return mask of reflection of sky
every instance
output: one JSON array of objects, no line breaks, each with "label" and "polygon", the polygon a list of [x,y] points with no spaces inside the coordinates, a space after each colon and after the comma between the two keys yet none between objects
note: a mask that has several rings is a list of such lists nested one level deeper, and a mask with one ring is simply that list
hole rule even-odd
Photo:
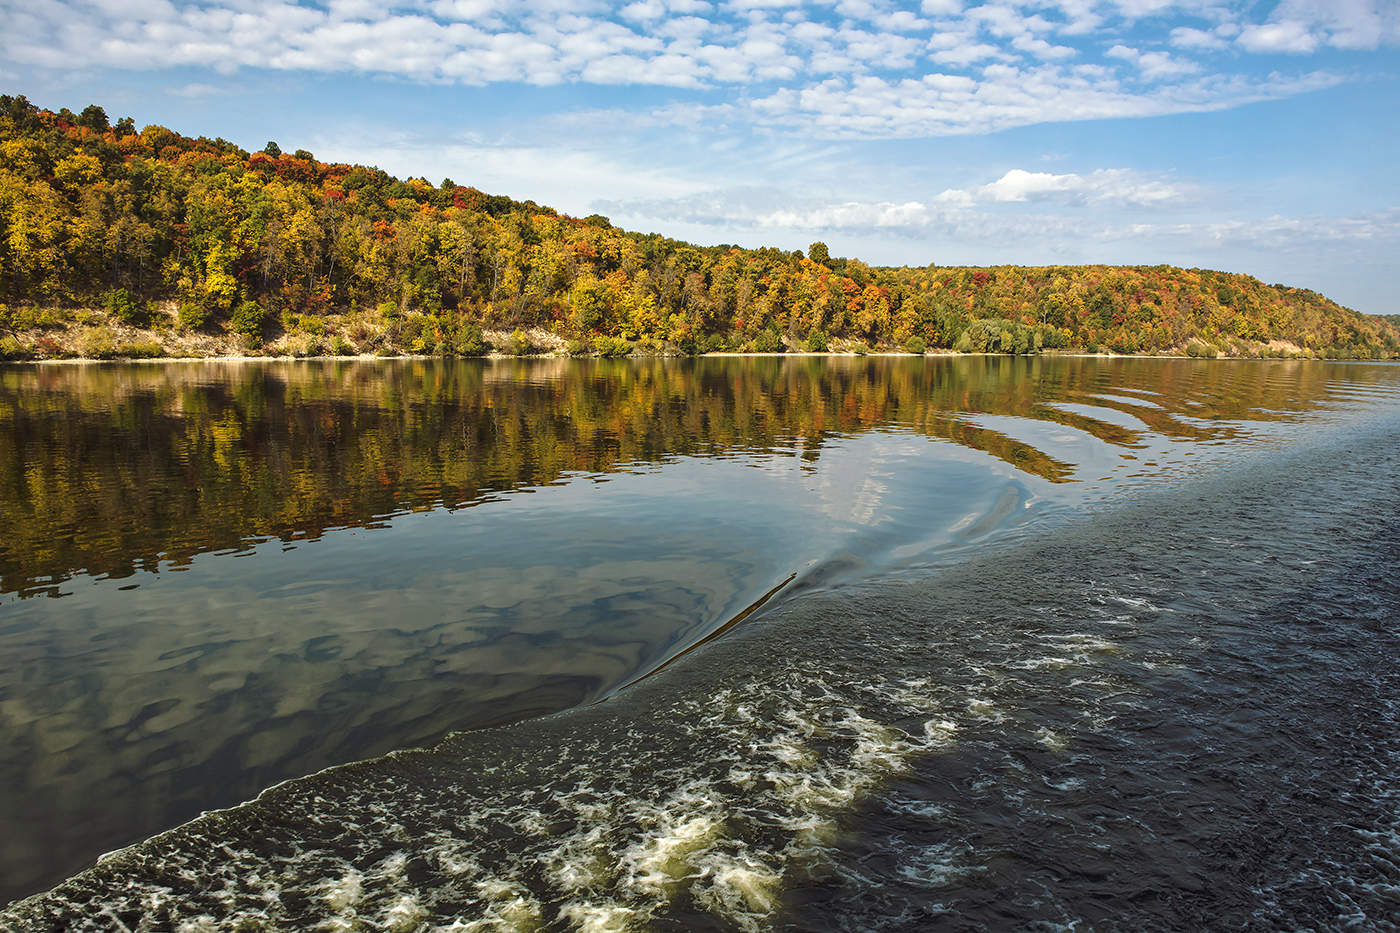
[{"label": "reflection of sky", "polygon": [[[685,458],[602,477],[580,476],[549,486],[509,493],[470,508],[404,513],[372,529],[345,529],[308,542],[267,541],[235,555],[204,553],[185,566],[113,579],[73,578],[61,599],[29,599],[7,606],[0,665],[0,767],[11,794],[0,813],[21,862],[60,824],[59,854],[113,848],[212,806],[233,804],[270,783],[344,761],[430,740],[455,727],[549,711],[603,695],[693,643],[782,580],[836,555],[855,555],[866,572],[894,556],[946,541],[954,525],[995,501],[1013,468],[950,442],[878,432],[831,441],[814,463],[792,451],[720,458]],[[0,865],[17,878],[31,867]]]}]

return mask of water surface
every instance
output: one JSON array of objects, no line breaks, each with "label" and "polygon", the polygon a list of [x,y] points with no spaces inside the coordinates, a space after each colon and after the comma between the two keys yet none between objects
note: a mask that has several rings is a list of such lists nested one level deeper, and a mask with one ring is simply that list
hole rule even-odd
[{"label": "water surface", "polygon": [[[385,362],[0,368],[0,573],[0,761],[5,773],[3,896],[24,896],[89,864],[99,854],[327,766],[437,742],[452,731],[524,720],[607,697],[684,653],[682,659],[608,702],[567,716],[451,738],[431,753],[385,758],[285,785],[255,803],[133,849],[31,908],[62,927],[63,905],[155,929],[204,916],[294,926],[336,919],[405,928],[481,921],[765,926],[783,918],[846,916],[851,926],[920,924],[946,910],[993,924],[1008,891],[1021,921],[1105,919],[1030,870],[1055,831],[1102,836],[1107,852],[1154,849],[1134,824],[1202,779],[1185,764],[1123,797],[1105,762],[1239,752],[1198,709],[1145,711],[1188,683],[1216,707],[1238,687],[1196,643],[1238,595],[1219,580],[1247,584],[1239,629],[1313,579],[1360,572],[1344,546],[1305,563],[1329,536],[1312,466],[1296,466],[1299,448],[1336,465],[1338,438],[1393,438],[1397,368],[1297,363],[972,358],[489,363]],[[1241,496],[1209,486],[1254,468],[1304,497],[1299,529],[1248,514],[1224,530],[1208,499],[1234,507]],[[1392,493],[1379,466],[1351,488],[1349,507],[1384,516]],[[1389,590],[1333,584],[1373,614],[1392,605]],[[1120,731],[1124,720],[1170,721],[1168,741]],[[1186,867],[1156,882],[1169,901],[1194,890]],[[1254,561],[1260,548],[1296,558],[1293,575]],[[1209,821],[1174,845],[1199,853]],[[695,652],[684,652],[738,617],[745,622]],[[1107,904],[1132,886],[1099,878]],[[1175,542],[1163,568],[1140,554]],[[994,812],[1002,838],[972,832]]]}]

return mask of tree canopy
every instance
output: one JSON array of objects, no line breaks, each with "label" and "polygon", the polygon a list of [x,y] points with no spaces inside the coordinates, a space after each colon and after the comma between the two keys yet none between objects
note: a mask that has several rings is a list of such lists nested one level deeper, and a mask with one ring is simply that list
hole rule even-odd
[{"label": "tree canopy", "polygon": [[481,329],[541,329],[581,347],[624,350],[637,345],[679,351],[927,347],[1021,353],[1064,347],[1132,353],[1278,353],[1375,358],[1400,356],[1400,327],[1392,320],[1358,314],[1306,289],[1266,284],[1246,275],[1167,267],[873,267],[857,259],[833,257],[820,241],[804,252],[700,245],[619,229],[599,214],[580,218],[452,182],[396,178],[375,167],[321,162],[303,148],[288,154],[274,141],[251,153],[222,138],[188,137],[156,124],[137,130],[130,117],[111,122],[102,106],[48,112],[20,96],[0,96],[0,356],[69,354],[73,346],[33,335],[106,324],[151,332],[156,353],[167,329],[236,335],[254,349],[289,334],[304,335],[314,350],[470,353],[481,349]]}]

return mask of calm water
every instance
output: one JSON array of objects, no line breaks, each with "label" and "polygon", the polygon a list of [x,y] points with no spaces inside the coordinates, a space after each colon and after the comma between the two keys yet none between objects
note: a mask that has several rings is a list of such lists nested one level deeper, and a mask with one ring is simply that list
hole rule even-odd
[{"label": "calm water", "polygon": [[75,878],[0,915],[0,923],[58,929],[301,928],[353,929],[978,927],[1386,926],[1400,908],[1400,725],[1399,620],[1400,367],[1287,362],[808,358],[639,362],[391,362],[0,367],[0,903]]}]

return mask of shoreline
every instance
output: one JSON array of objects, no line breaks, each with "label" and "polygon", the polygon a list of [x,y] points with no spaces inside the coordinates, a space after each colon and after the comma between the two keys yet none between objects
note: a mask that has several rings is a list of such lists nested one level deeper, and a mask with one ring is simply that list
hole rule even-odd
[{"label": "shoreline", "polygon": [[223,355],[101,358],[81,357],[0,360],[0,366],[103,365],[221,363],[279,363],[474,360],[493,362],[527,360],[689,360],[723,358],[859,358],[866,357],[944,359],[953,358],[998,357],[1021,359],[1056,358],[1192,360],[1209,361],[1372,363],[1396,363],[1400,360],[1351,357],[1328,358],[1320,355],[1273,357],[1234,355],[1206,357],[1183,354],[1123,354],[1081,351],[1058,351],[1034,354],[1018,354],[940,350],[918,354],[905,351],[872,351],[867,352],[835,351],[749,352],[723,351],[691,355],[655,353],[638,353],[623,357],[607,357],[591,354],[572,355],[563,353],[524,354],[487,353],[475,356],[456,356],[443,354],[273,355]]}]

